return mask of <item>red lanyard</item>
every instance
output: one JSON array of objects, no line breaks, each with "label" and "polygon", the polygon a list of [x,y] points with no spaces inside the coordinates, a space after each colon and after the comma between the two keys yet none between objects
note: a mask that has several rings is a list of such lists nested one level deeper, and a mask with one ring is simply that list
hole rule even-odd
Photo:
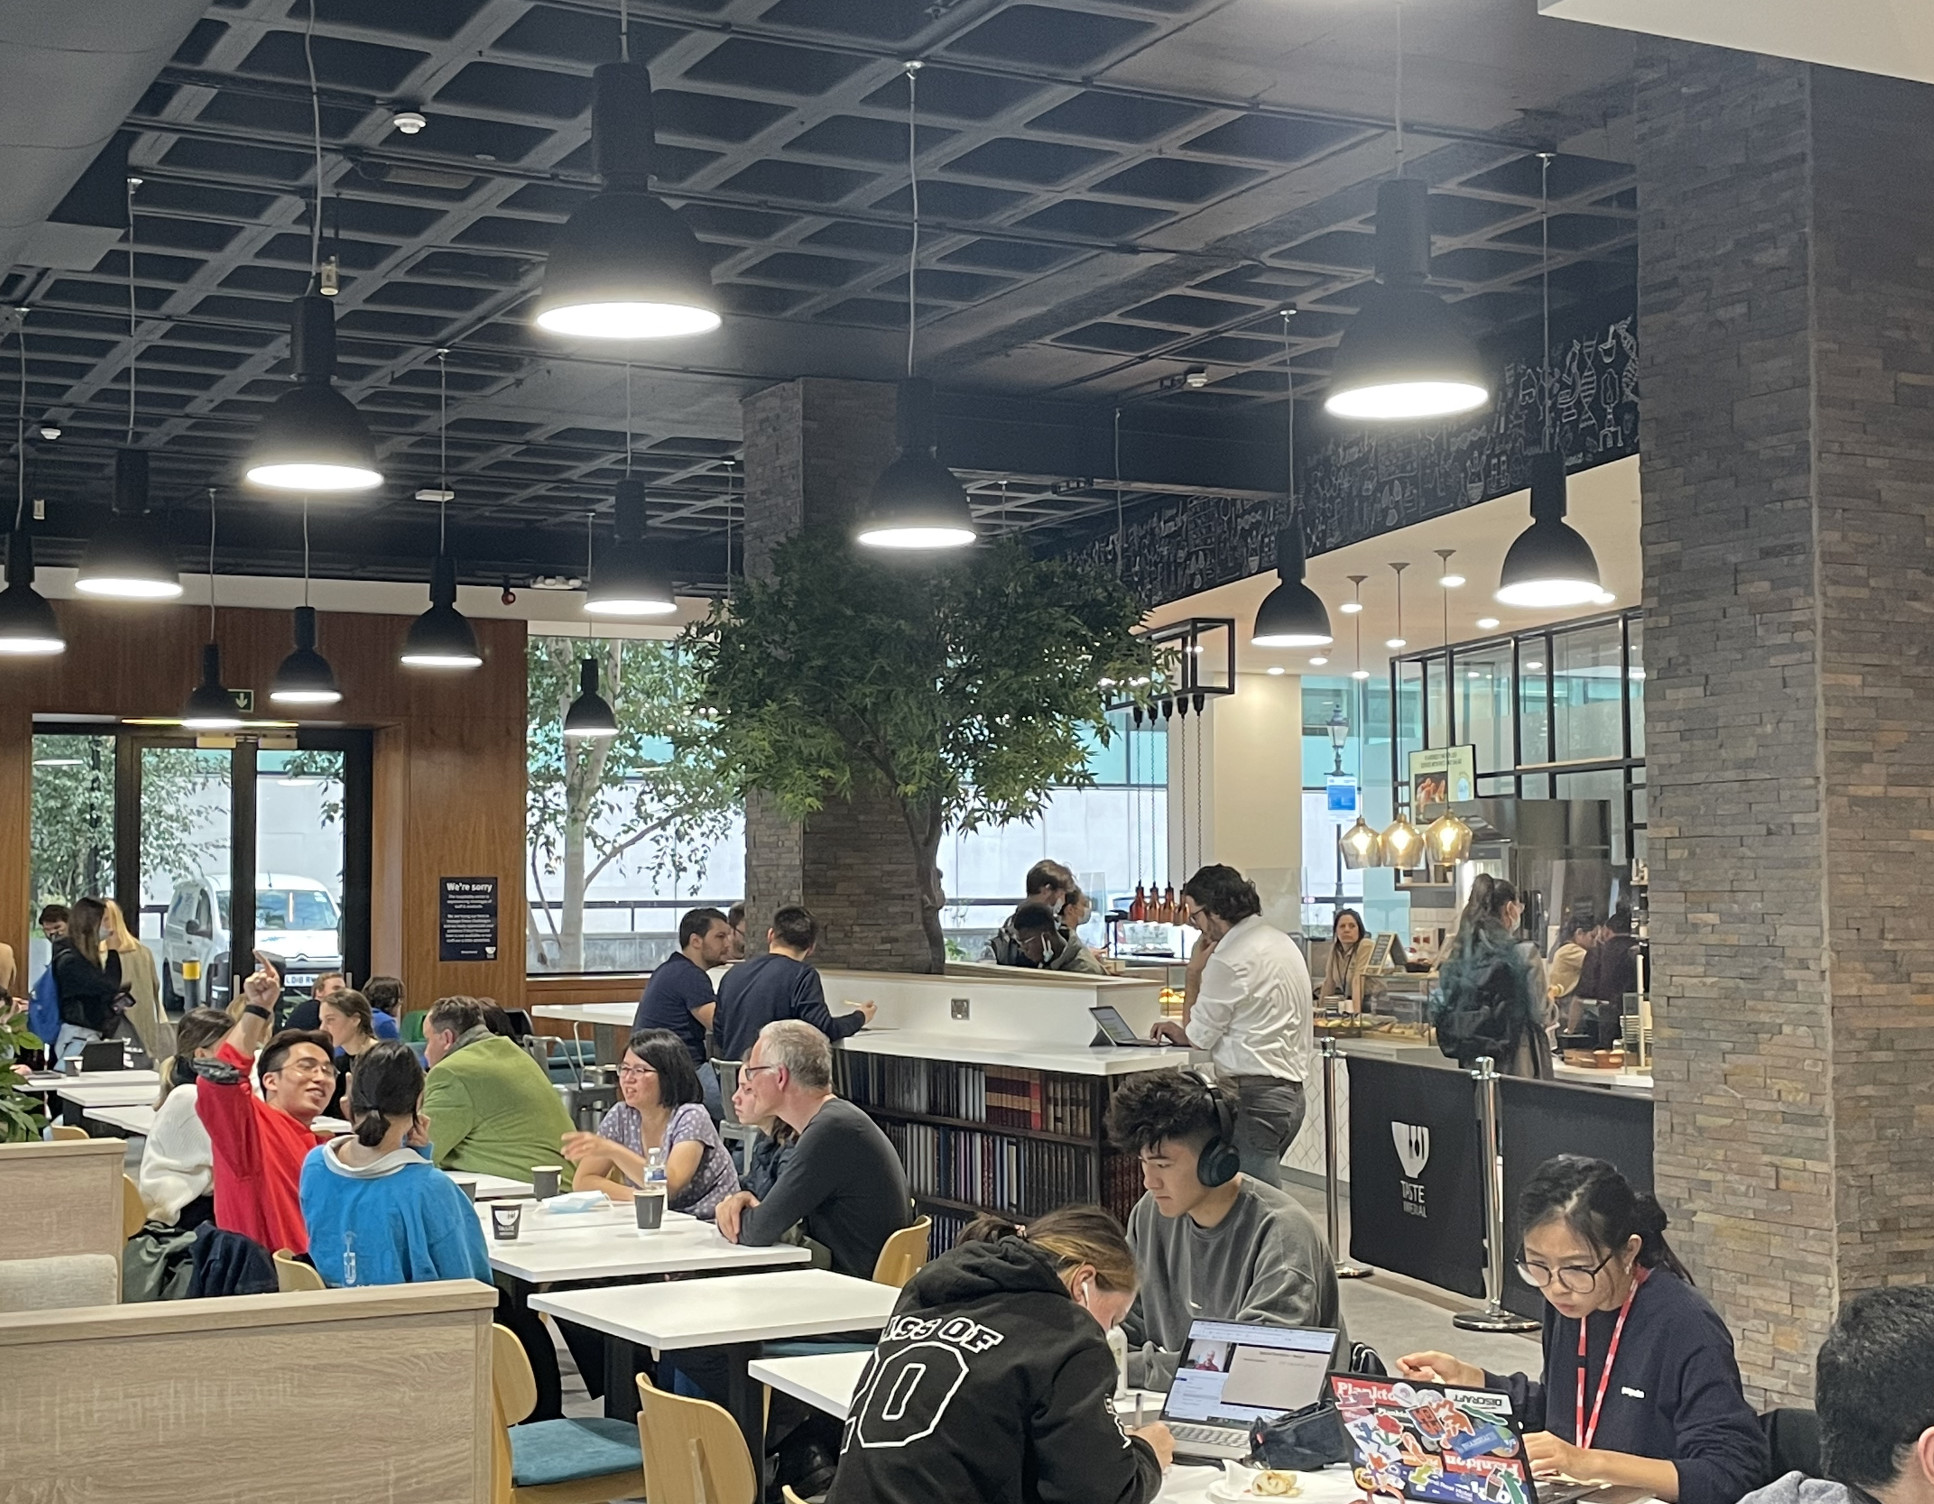
[{"label": "red lanyard", "polygon": [[1585,1398],[1587,1355],[1587,1318],[1580,1318],[1574,1444],[1583,1449],[1591,1449],[1621,1341],[1623,1330],[1635,1296],[1650,1273],[1650,1269],[1640,1268],[1634,1271],[1633,1285],[1622,1303],[1609,1345],[1588,1427],[1585,1414]]}]

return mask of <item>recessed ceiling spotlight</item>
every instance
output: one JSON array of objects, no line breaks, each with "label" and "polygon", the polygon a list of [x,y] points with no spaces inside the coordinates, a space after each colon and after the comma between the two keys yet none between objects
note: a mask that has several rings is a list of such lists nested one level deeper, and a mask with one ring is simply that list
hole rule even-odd
[{"label": "recessed ceiling spotlight", "polygon": [[1466,577],[1456,573],[1448,573],[1440,577],[1438,582],[1442,588],[1448,589],[1462,587],[1466,582]]},{"label": "recessed ceiling spotlight", "polygon": [[391,124],[393,128],[405,135],[412,136],[424,130],[427,125],[427,118],[419,111],[412,109],[405,109],[397,112],[392,116]]},{"label": "recessed ceiling spotlight", "polygon": [[1265,672],[1270,676],[1282,676],[1286,674],[1286,669],[1280,665],[1272,665]]},{"label": "recessed ceiling spotlight", "polygon": [[1385,645],[1387,649],[1396,650],[1401,649],[1407,646],[1407,639],[1400,637],[1393,637],[1386,640]]},{"label": "recessed ceiling spotlight", "polygon": [[1202,389],[1208,385],[1208,373],[1206,367],[1198,365],[1187,368],[1183,374],[1183,385],[1191,390]]},{"label": "recessed ceiling spotlight", "polygon": [[41,424],[38,431],[41,439],[52,442],[59,439],[63,431],[58,423],[48,421]]},{"label": "recessed ceiling spotlight", "polygon": [[1360,669],[1352,671],[1351,678],[1358,681],[1367,681],[1371,676],[1368,670]]},{"label": "recessed ceiling spotlight", "polygon": [[1529,672],[1539,672],[1543,670],[1545,665],[1542,661],[1527,661],[1524,665],[1524,669]]},{"label": "recessed ceiling spotlight", "polygon": [[1355,614],[1364,610],[1363,605],[1358,599],[1340,603],[1339,609],[1346,614]]},{"label": "recessed ceiling spotlight", "polygon": [[1497,628],[1500,624],[1499,618],[1487,617],[1478,618],[1475,625],[1481,630],[1489,631]]},{"label": "recessed ceiling spotlight", "polygon": [[1330,661],[1328,657],[1323,655],[1319,655],[1311,657],[1309,662],[1312,667],[1321,667],[1327,665]]}]

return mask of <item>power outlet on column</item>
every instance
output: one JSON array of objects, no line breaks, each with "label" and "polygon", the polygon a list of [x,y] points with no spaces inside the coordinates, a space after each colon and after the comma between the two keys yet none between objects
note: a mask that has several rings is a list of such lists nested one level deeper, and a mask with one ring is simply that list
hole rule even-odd
[{"label": "power outlet on column", "polygon": [[970,1014],[970,999],[963,997],[957,997],[950,1000],[950,1018],[955,1021],[968,1021]]}]

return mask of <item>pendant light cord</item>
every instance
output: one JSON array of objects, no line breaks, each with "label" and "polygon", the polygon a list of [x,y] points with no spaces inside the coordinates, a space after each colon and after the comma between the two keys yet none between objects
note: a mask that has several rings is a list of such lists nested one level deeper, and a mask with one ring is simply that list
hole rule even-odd
[{"label": "pendant light cord", "polygon": [[1540,190],[1541,222],[1541,288],[1543,349],[1541,362],[1543,367],[1541,428],[1544,446],[1548,450],[1551,445],[1552,378],[1550,326],[1549,275],[1549,228],[1548,179],[1553,153],[1539,153],[1541,167]]},{"label": "pendant light cord", "polygon": [[208,489],[210,518],[208,562],[209,624],[208,640],[212,644],[216,639],[216,547],[217,525],[216,490],[212,485]]},{"label": "pendant light cord", "polygon": [[626,427],[625,432],[625,468],[624,473],[627,479],[631,476],[633,461],[633,438],[632,434],[633,418],[632,365],[627,361],[624,366],[625,378]]},{"label": "pendant light cord", "polygon": [[311,104],[314,171],[314,201],[311,232],[311,287],[319,283],[323,180],[322,143],[319,90],[313,51],[313,38],[316,16],[316,0],[308,0],[303,46]]},{"label": "pendant light cord", "polygon": [[1404,136],[1403,93],[1404,73],[1403,0],[1396,0],[1395,35],[1396,53],[1394,118],[1395,128],[1396,176],[1403,176],[1406,162]]},{"label": "pendant light cord", "polygon": [[907,153],[911,210],[911,233],[907,277],[907,316],[906,376],[912,377],[915,369],[915,340],[917,325],[916,276],[920,236],[919,183],[917,169],[917,74],[921,64],[914,59],[905,65],[908,88],[908,122]]},{"label": "pendant light cord", "polygon": [[134,209],[134,192],[141,179],[130,174],[126,179],[126,209],[128,244],[128,406],[126,444],[131,447],[135,439],[137,387],[137,300],[135,258],[136,252],[136,233]]},{"label": "pendant light cord", "polygon": [[620,50],[621,62],[630,63],[628,0],[620,0],[619,7],[620,31]]},{"label": "pendant light cord", "polygon": [[1115,501],[1115,561],[1118,582],[1125,576],[1125,532],[1121,461],[1121,408],[1118,403],[1114,408],[1112,430],[1114,497]]},{"label": "pendant light cord", "polygon": [[447,436],[447,356],[449,352],[447,347],[438,349],[436,353],[439,370],[439,475],[438,490],[448,492]]},{"label": "pendant light cord", "polygon": [[17,421],[17,500],[14,531],[20,531],[25,525],[26,505],[25,467],[26,457],[27,356],[25,338],[25,320],[28,310],[23,307],[20,311],[20,323],[16,331],[18,357],[19,387]]},{"label": "pendant light cord", "polygon": [[1290,321],[1296,312],[1292,307],[1282,310],[1287,408],[1287,477],[1285,525],[1294,522],[1297,516],[1295,493],[1296,474],[1295,467],[1295,399],[1291,353]]},{"label": "pendant light cord", "polygon": [[306,493],[303,498],[302,523],[303,535],[303,606],[310,606],[310,532],[309,528],[310,514],[310,498]]}]

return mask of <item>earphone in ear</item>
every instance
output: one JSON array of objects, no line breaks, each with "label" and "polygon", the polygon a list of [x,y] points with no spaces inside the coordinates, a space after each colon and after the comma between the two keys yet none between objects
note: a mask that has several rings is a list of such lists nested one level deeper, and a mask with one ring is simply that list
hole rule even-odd
[{"label": "earphone in ear", "polygon": [[1200,1152],[1197,1164],[1197,1179],[1205,1188],[1216,1188],[1231,1182],[1240,1171],[1240,1156],[1234,1140],[1236,1110],[1226,1091],[1195,1071],[1185,1073],[1197,1082],[1209,1099],[1216,1115],[1216,1131]]}]

